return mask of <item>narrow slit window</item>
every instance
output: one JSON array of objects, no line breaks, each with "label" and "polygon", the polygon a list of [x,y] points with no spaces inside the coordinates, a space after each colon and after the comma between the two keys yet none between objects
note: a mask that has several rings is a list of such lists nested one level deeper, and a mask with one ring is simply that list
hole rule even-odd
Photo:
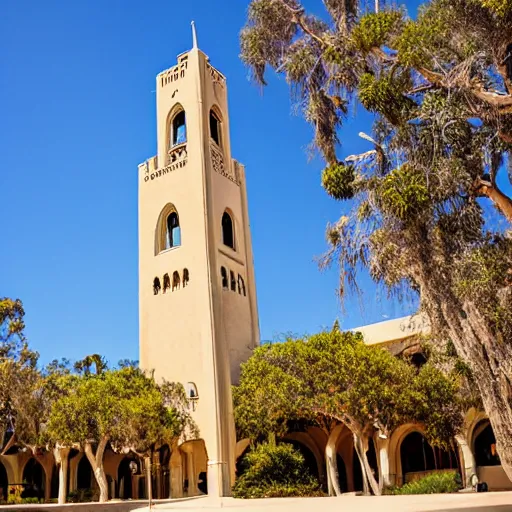
[{"label": "narrow slit window", "polygon": [[221,134],[220,125],[220,121],[212,109],[210,112],[210,116],[209,120],[210,124],[210,135],[212,140],[219,146],[221,145],[221,141],[220,132]]},{"label": "narrow slit window", "polygon": [[189,274],[189,270],[186,268],[184,268],[183,271],[183,287],[185,287],[188,285],[190,277]]},{"label": "narrow slit window", "polygon": [[153,291],[154,295],[156,295],[160,292],[161,288],[160,279],[157,277],[155,277],[153,281]]},{"label": "narrow slit window", "polygon": [[222,219],[222,238],[224,245],[225,245],[235,250],[233,221],[232,218],[228,212],[224,212]]},{"label": "narrow slit window", "polygon": [[173,272],[172,287],[172,291],[173,291],[180,288],[180,276],[177,270]]},{"label": "narrow slit window", "polygon": [[246,296],[246,292],[244,280],[240,274],[238,276],[238,291],[240,295]]},{"label": "narrow slit window", "polygon": [[236,284],[235,275],[233,271],[230,271],[231,291],[236,291]]},{"label": "narrow slit window", "polygon": [[165,292],[171,287],[170,278],[168,273],[165,273],[163,277],[163,293],[167,293]]},{"label": "narrow slit window", "polygon": [[221,267],[221,271],[222,285],[223,289],[227,289],[229,288],[228,281],[227,271],[225,267]]}]

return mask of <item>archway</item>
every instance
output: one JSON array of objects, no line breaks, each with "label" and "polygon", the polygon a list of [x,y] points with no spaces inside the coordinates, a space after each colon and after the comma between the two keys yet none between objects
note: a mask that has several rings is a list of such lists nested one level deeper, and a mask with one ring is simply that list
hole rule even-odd
[{"label": "archway", "polygon": [[491,425],[487,420],[483,420],[475,427],[474,450],[475,461],[477,466],[497,466],[501,465],[500,459],[496,449],[496,440]]},{"label": "archway", "polygon": [[51,492],[50,496],[53,500],[58,498],[59,488],[59,472],[58,467],[55,463],[52,467],[51,486]]},{"label": "archway", "polygon": [[400,454],[402,466],[402,474],[403,482],[406,482],[406,474],[411,473],[423,472],[436,469],[435,465],[434,454],[432,448],[423,435],[419,432],[415,431],[408,434],[403,440],[400,447]]},{"label": "archway", "polygon": [[378,481],[379,477],[379,471],[378,467],[377,456],[374,440],[371,438],[369,439],[368,448],[366,454],[370,467],[373,473],[374,478]]},{"label": "archway", "polygon": [[45,473],[42,465],[34,458],[30,458],[26,464],[23,471],[22,482],[28,484],[27,488],[22,492],[22,497],[36,497],[43,500],[45,493]]},{"label": "archway", "polygon": [[345,463],[342,457],[338,454],[336,454],[337,466],[338,476],[339,488],[342,493],[350,491],[349,489],[347,477],[347,473]]},{"label": "archway", "polygon": [[304,462],[311,476],[315,477],[319,483],[321,483],[320,478],[317,461],[316,457],[310,449],[299,441],[286,439],[283,443],[289,444],[293,446],[297,450],[301,453],[304,458]]},{"label": "archway", "polygon": [[134,461],[135,462],[133,458],[124,457],[118,467],[117,479],[118,485],[117,496],[121,499],[131,499],[133,496],[133,489],[132,482],[133,474],[130,467],[130,462]]},{"label": "archway", "polygon": [[353,452],[353,473],[354,491],[363,491],[363,477],[360,460],[354,447]]},{"label": "archway", "polygon": [[0,461],[0,499],[4,501],[8,500],[7,499],[8,487],[8,481],[7,472],[5,467]]},{"label": "archway", "polygon": [[78,464],[77,471],[77,489],[92,489],[93,479],[92,469],[88,460],[84,454],[80,460]]}]

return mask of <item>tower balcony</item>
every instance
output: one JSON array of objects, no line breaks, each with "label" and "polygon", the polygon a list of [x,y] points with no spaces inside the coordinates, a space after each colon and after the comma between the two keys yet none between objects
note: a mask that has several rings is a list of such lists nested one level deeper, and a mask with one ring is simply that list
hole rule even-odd
[{"label": "tower balcony", "polygon": [[150,158],[139,166],[139,172],[141,175],[144,182],[152,181],[171,172],[186,166],[187,162],[187,143],[181,143],[183,144],[176,145],[171,148],[166,156],[165,166],[159,167],[158,157],[156,156]]}]

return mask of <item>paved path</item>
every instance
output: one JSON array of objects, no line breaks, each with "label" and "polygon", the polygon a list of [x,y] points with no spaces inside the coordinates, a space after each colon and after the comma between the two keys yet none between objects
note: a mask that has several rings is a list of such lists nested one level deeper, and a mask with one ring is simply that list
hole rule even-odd
[{"label": "paved path", "polygon": [[[229,512],[257,512],[265,510],[272,512],[375,512],[446,512],[450,511],[459,512],[512,512],[512,492],[501,492],[499,493],[485,493],[397,496],[368,497],[349,495],[333,498],[290,498],[255,500],[236,500],[232,498],[224,498],[220,500],[216,500],[206,497],[175,503],[165,503],[157,504],[152,508],[156,512],[162,512],[166,510],[181,510],[190,512],[208,510],[225,509]],[[148,510],[144,508],[139,511]]]}]

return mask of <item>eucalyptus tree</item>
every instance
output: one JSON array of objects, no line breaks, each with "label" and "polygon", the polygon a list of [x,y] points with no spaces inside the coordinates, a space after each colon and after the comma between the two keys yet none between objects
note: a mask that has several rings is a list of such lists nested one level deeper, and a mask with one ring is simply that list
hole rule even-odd
[{"label": "eucalyptus tree", "polygon": [[[419,295],[422,310],[427,313],[437,337],[451,340],[461,358],[470,366],[497,439],[497,447],[505,471],[512,479],[512,244],[509,227],[512,216],[512,202],[504,187],[512,146],[512,5],[509,0],[432,0],[422,5],[416,19],[409,19],[403,8],[381,5],[379,10],[359,1],[324,0],[325,16],[312,15],[298,0],[251,0],[246,24],[241,34],[242,59],[251,67],[255,80],[264,86],[267,67],[287,77],[293,96],[314,129],[314,145],[327,162],[321,180],[328,194],[340,201],[350,201],[339,220],[328,227],[327,237],[330,248],[322,264],[340,266],[340,295],[358,290],[358,272],[364,267],[378,284],[402,298],[404,291]],[[366,153],[341,158],[341,126],[356,101],[376,116],[372,135],[361,134],[370,144]]]}]

